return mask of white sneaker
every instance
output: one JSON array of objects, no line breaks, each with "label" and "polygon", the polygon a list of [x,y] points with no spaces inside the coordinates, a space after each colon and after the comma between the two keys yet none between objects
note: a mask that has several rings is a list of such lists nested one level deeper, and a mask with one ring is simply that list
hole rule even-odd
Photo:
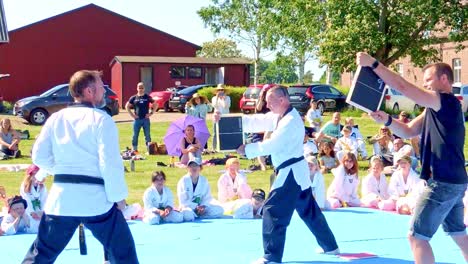
[{"label": "white sneaker", "polygon": [[260,258],[250,264],[280,264],[280,263],[272,261],[268,261],[268,260],[262,257],[263,258]]},{"label": "white sneaker", "polygon": [[337,248],[334,250],[325,252],[322,248],[317,248],[316,251],[316,253],[321,254],[332,255],[336,255],[340,254],[340,250],[341,249]]}]

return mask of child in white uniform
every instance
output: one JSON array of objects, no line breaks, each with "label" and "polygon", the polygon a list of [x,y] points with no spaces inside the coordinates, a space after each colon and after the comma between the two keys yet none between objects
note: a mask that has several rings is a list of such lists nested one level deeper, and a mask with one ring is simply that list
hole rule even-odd
[{"label": "child in white uniform", "polygon": [[383,164],[380,158],[376,156],[371,159],[370,166],[370,172],[363,180],[361,188],[361,192],[362,198],[361,200],[364,207],[379,208],[379,204],[380,202],[389,198],[388,189],[388,185],[384,174],[382,173],[383,169]]},{"label": "child in white uniform", "polygon": [[180,212],[173,210],[174,206],[174,199],[173,195],[171,191],[165,184],[166,180],[166,174],[162,171],[156,171],[152,173],[151,179],[152,185],[146,189],[143,196],[144,210],[143,222],[152,225],[156,225],[162,222],[166,222],[177,223],[183,222],[183,216]]},{"label": "child in white uniform", "polygon": [[354,154],[357,158],[357,153],[358,145],[357,140],[351,136],[352,127],[348,126],[344,126],[341,132],[343,136],[339,138],[336,142],[334,146],[334,150],[336,154],[337,160],[341,160],[345,152],[350,152]]},{"label": "child in white uniform", "polygon": [[33,221],[33,219],[27,212],[26,214],[27,202],[20,196],[14,196],[8,200],[8,213],[3,219],[1,224],[1,228],[6,235],[12,235],[22,233],[36,234],[38,231],[39,221]]},{"label": "child in white uniform", "polygon": [[310,127],[314,128],[314,129],[317,133],[320,129],[321,125],[323,122],[322,114],[320,110],[318,109],[317,108],[317,102],[316,102],[312,100],[310,103],[310,108],[307,112],[305,117],[309,123]]},{"label": "child in white uniform", "polygon": [[424,184],[424,181],[421,181],[418,174],[411,169],[411,158],[407,155],[400,157],[398,161],[399,169],[392,174],[389,185],[389,190],[390,200],[385,201],[387,210],[395,210],[401,214],[411,214],[415,206],[416,200]]},{"label": "child in white uniform", "polygon": [[351,117],[347,117],[345,120],[345,125],[350,126],[352,129],[350,137],[355,138],[358,144],[358,151],[361,155],[362,159],[364,160],[368,158],[368,155],[367,151],[365,147],[366,145],[363,137],[357,125],[354,124],[354,119]]},{"label": "child in white uniform", "polygon": [[336,169],[332,169],[332,174],[335,176],[330,186],[327,191],[327,200],[329,201],[331,208],[347,207],[348,206],[353,207],[357,207],[361,206],[361,202],[358,196],[357,192],[359,183],[358,172],[358,165],[356,157],[353,153],[347,152],[343,156],[341,163]]},{"label": "child in white uniform", "polygon": [[309,169],[311,182],[312,182],[311,186],[313,195],[317,204],[322,211],[330,206],[326,206],[325,191],[325,185],[324,178],[321,172],[320,172],[318,163],[317,159],[313,156],[308,156],[306,159]]},{"label": "child in white uniform", "polygon": [[201,167],[201,159],[195,158],[188,162],[187,166],[188,173],[180,179],[177,185],[177,192],[179,200],[180,209],[184,217],[184,221],[192,221],[196,218],[216,218],[223,215],[223,209],[219,204],[219,202],[212,198],[210,187],[208,181],[204,176],[200,175]]},{"label": "child in white uniform", "polygon": [[[44,172],[39,169],[40,168],[33,164],[27,168],[25,177],[20,187],[20,194],[22,198],[26,200],[27,204],[26,213],[30,215],[34,221],[40,222],[47,197],[47,189],[44,183],[46,175],[42,175]],[[41,179],[39,181],[36,177],[37,173]]]},{"label": "child in white uniform", "polygon": [[218,188],[218,201],[222,203],[222,206],[226,215],[231,215],[235,218],[252,218],[252,206],[250,202],[250,199],[252,195],[252,189],[247,183],[247,179],[245,175],[239,172],[240,163],[237,158],[231,158],[226,161],[225,169],[226,167],[226,172],[222,175],[220,177],[217,184]]}]

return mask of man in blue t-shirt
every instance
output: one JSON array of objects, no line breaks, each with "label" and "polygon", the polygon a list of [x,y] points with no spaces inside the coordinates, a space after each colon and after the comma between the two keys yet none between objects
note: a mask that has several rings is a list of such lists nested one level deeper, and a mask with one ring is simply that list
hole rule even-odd
[{"label": "man in blue t-shirt", "polygon": [[[139,82],[137,85],[137,94],[130,97],[129,101],[127,102],[125,107],[129,114],[134,118],[133,129],[132,146],[134,151],[138,151],[138,138],[141,128],[143,128],[145,139],[146,147],[151,142],[150,127],[150,121],[149,117],[155,112],[156,112],[157,106],[154,100],[150,96],[145,93],[145,88],[143,83]],[[149,112],[150,107],[150,103],[152,103],[152,108]]]},{"label": "man in blue t-shirt", "polygon": [[408,138],[421,135],[420,153],[422,169],[420,177],[428,182],[417,199],[410,225],[409,240],[416,263],[435,263],[435,258],[429,241],[442,223],[445,232],[452,237],[461,250],[464,257],[468,263],[468,238],[463,220],[464,212],[464,206],[462,200],[467,187],[468,180],[465,165],[464,149],[465,133],[464,118],[460,102],[452,93],[453,72],[450,66],[444,63],[429,64],[423,68],[423,88],[417,87],[383,65],[367,54],[359,52],[357,56],[357,65],[371,67],[374,71],[386,84],[393,87],[425,109],[421,114],[408,123],[393,118],[385,112],[379,111],[371,113],[371,117],[377,122],[382,123],[401,137]]}]

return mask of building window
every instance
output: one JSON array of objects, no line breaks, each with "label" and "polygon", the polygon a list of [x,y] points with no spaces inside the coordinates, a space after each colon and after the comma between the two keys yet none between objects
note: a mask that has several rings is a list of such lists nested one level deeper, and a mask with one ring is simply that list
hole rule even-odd
[{"label": "building window", "polygon": [[454,77],[454,83],[461,83],[461,70],[462,66],[461,64],[461,60],[460,58],[456,58],[452,60],[452,65]]},{"label": "building window", "polygon": [[185,67],[181,66],[172,66],[171,69],[170,73],[172,78],[179,79],[185,78],[186,74],[185,71]]},{"label": "building window", "polygon": [[399,75],[403,77],[404,77],[403,63],[402,65],[402,63],[398,63],[397,65],[396,63],[396,70]]},{"label": "building window", "polygon": [[188,70],[188,77],[191,78],[202,78],[202,68],[200,67],[189,67]]}]

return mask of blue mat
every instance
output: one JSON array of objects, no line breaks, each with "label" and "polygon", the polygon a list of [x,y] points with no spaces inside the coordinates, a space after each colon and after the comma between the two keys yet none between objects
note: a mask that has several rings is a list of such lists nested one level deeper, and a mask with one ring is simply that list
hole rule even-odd
[{"label": "blue mat", "polygon": [[[261,220],[214,219],[178,224],[165,224],[157,226],[149,226],[139,221],[128,221],[135,240],[140,263],[166,263],[177,264],[181,263],[230,264],[249,263],[263,255],[261,232]],[[409,216],[405,216],[363,208],[345,208],[333,211],[326,211],[325,215],[335,235],[342,253],[350,253],[369,252],[377,255],[377,258],[362,259],[351,261],[356,263],[403,264],[413,263],[412,256],[407,239]],[[318,246],[313,236],[298,216],[294,214],[288,229],[283,263],[331,263],[350,262],[335,256],[323,255],[314,253]],[[103,263],[103,252],[101,244],[86,230],[86,236],[88,255],[84,256],[79,255],[78,238],[77,232],[55,263]],[[35,238],[35,235],[0,236],[1,263],[20,263],[27,250]],[[434,251],[437,263],[465,263],[460,251],[451,238],[439,230],[431,241]]]}]

